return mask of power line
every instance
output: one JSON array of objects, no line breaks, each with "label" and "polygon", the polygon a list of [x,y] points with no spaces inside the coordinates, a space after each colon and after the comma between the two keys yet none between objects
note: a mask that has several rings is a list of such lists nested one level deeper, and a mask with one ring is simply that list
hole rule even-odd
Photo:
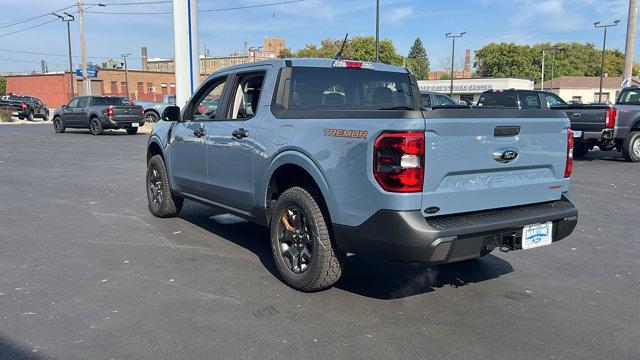
[{"label": "power line", "polygon": [[[213,12],[217,12],[235,10],[239,10],[248,9],[281,5],[303,2],[307,0],[290,0],[286,1],[282,1],[260,4],[243,6],[223,8],[211,9],[198,10],[199,13]],[[118,12],[96,11],[88,11],[85,13],[99,14],[122,15],[171,15],[173,12]],[[111,6],[111,4],[108,5]]]},{"label": "power line", "polygon": [[54,22],[60,20],[56,18],[57,19],[50,20],[42,23],[18,30],[11,32],[3,34],[0,34],[0,37],[4,37],[10,35],[18,33],[32,29],[38,27]]},{"label": "power line", "polygon": [[16,25],[35,20],[45,17],[49,16],[54,12],[60,12],[73,7],[76,5],[71,5],[64,8],[46,13],[44,14],[29,18],[2,23],[0,24],[0,28],[4,28]]},{"label": "power line", "polygon": [[[10,49],[0,49],[0,51],[5,52],[10,52],[22,54],[37,55],[47,56],[64,57],[68,57],[68,55],[51,53],[38,52],[26,51]],[[97,59],[114,59],[120,57],[118,56],[89,56],[86,58]],[[130,57],[130,59],[134,59],[138,60],[143,58],[140,57]],[[81,56],[77,55],[72,57],[76,58],[78,58]]]}]

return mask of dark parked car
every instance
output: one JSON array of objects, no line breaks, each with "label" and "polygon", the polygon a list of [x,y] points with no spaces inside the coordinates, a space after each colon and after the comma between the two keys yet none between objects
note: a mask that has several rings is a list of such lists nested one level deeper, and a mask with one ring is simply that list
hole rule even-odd
[{"label": "dark parked car", "polygon": [[37,98],[29,96],[20,96],[11,94],[3,97],[0,101],[0,109],[6,109],[12,112],[12,116],[16,116],[20,119],[25,119],[32,121],[37,117],[39,117],[46,121],[49,116],[49,110],[45,104],[43,104],[41,100]]},{"label": "dark parked car", "polygon": [[136,134],[139,126],[143,123],[144,116],[142,107],[137,105],[125,105],[122,98],[114,97],[90,96],[81,96],[73,99],[66,105],[56,111],[53,119],[54,129],[56,133],[64,133],[67,128],[80,128],[89,129],[93,135],[98,135],[102,134],[104,129],[125,129],[129,135]]},{"label": "dark parked car", "polygon": [[453,107],[460,106],[456,102],[447,95],[433,92],[425,91],[420,92],[422,106],[427,109],[431,109],[435,107]]}]

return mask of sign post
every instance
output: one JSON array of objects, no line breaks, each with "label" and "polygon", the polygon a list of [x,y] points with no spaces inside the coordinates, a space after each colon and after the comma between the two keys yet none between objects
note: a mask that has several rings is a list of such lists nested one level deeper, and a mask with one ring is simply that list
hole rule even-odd
[{"label": "sign post", "polygon": [[183,107],[199,85],[200,81],[199,44],[197,19],[197,0],[173,0],[174,43],[174,50],[175,56],[174,63],[176,83],[176,105]]}]

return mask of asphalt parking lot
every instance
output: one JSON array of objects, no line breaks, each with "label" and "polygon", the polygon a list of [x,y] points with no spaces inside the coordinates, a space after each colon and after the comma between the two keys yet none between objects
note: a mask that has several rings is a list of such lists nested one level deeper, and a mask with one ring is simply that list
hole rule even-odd
[{"label": "asphalt parking lot", "polygon": [[208,208],[187,201],[179,219],[158,219],[148,214],[144,184],[146,135],[127,136],[123,131],[96,137],[83,130],[55,135],[50,125],[0,126],[0,359],[185,359],[384,358],[483,358],[520,359],[545,358],[636,359],[640,357],[640,226],[640,164],[624,163],[616,153],[595,152],[575,165],[572,191],[580,212],[579,224],[572,237],[540,249],[507,253],[496,252],[480,260],[431,268],[399,264],[357,256],[348,257],[346,273],[334,289],[305,295],[279,282],[267,243],[268,231],[258,226],[233,220]]}]

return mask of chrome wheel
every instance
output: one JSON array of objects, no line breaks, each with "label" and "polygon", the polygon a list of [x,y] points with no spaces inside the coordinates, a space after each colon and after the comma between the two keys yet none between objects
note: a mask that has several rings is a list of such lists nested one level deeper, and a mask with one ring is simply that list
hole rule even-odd
[{"label": "chrome wheel", "polygon": [[149,111],[145,113],[144,117],[144,121],[148,123],[155,123],[158,121],[158,117],[153,111]]},{"label": "chrome wheel", "polygon": [[56,119],[55,121],[54,119],[54,127],[56,131],[56,132],[60,132],[62,129],[62,124],[60,119]]},{"label": "chrome wheel", "polygon": [[632,148],[634,155],[636,158],[640,158],[640,137],[636,138],[633,144]]},{"label": "chrome wheel", "polygon": [[162,205],[163,198],[164,194],[163,193],[162,178],[160,172],[156,167],[151,167],[149,171],[148,189],[152,203],[152,204],[155,209],[159,209]]},{"label": "chrome wheel", "polygon": [[303,273],[308,267],[311,261],[313,253],[313,239],[312,234],[304,214],[301,209],[295,206],[290,206],[280,215],[279,228],[279,244],[280,254],[286,265],[291,271],[297,274]]},{"label": "chrome wheel", "polygon": [[90,129],[93,134],[98,134],[100,130],[100,127],[99,120],[95,119],[93,119],[90,124]]}]

